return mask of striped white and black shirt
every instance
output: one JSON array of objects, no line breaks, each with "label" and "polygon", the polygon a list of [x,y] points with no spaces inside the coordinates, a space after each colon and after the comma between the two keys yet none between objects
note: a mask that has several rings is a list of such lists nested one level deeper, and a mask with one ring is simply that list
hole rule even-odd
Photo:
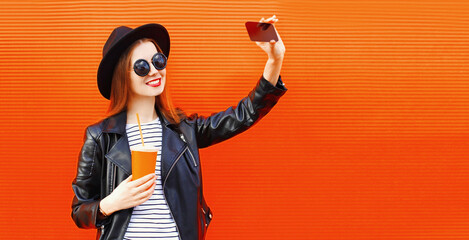
[{"label": "striped white and black shirt", "polygon": [[[171,214],[166,200],[163,194],[161,174],[161,151],[163,151],[162,146],[162,129],[158,118],[150,122],[141,124],[142,132],[145,145],[150,145],[161,149],[158,153],[155,169],[155,173],[157,177],[156,182],[155,190],[150,199],[134,208],[128,227],[125,234],[124,239],[148,239],[171,240],[179,240],[176,224]],[[139,129],[137,124],[126,124],[126,130],[130,147],[136,145],[141,144]]]}]

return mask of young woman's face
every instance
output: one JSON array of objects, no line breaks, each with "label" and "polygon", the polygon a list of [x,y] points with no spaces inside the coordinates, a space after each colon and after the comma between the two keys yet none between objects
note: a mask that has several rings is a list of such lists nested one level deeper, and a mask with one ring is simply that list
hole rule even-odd
[{"label": "young woman's face", "polygon": [[[131,54],[130,84],[131,92],[132,97],[143,97],[145,96],[152,97],[160,95],[163,91],[165,84],[166,68],[162,70],[157,70],[151,63],[151,58],[158,52],[156,46],[152,42],[146,41],[138,44]],[[150,67],[150,71],[147,75],[142,77],[136,74],[133,69],[134,63],[139,59],[145,59],[149,63]]]}]

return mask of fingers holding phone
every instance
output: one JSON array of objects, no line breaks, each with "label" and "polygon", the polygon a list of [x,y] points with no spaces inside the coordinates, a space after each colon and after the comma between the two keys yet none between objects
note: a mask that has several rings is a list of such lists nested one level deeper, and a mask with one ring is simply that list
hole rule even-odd
[{"label": "fingers holding phone", "polygon": [[273,15],[271,18],[267,19],[261,18],[260,22],[270,23],[271,24],[275,24],[278,20],[276,17],[276,15]]}]

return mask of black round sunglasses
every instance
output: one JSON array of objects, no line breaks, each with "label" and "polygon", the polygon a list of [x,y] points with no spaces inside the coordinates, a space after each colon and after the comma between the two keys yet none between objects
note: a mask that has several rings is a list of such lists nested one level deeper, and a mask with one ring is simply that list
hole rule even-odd
[{"label": "black round sunglasses", "polygon": [[[150,64],[144,59],[139,59],[135,61],[133,68],[136,74],[139,76],[143,77],[147,75],[150,71]],[[151,61],[154,67],[158,70],[162,70],[166,67],[167,61],[167,57],[162,53],[157,52],[152,58]]]}]

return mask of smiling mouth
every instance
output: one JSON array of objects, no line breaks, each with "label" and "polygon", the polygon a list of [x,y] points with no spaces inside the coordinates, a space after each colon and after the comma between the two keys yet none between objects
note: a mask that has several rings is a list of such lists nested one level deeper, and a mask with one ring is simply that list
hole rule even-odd
[{"label": "smiling mouth", "polygon": [[161,85],[161,78],[158,78],[151,80],[146,83],[146,85],[153,87],[157,87]]}]

